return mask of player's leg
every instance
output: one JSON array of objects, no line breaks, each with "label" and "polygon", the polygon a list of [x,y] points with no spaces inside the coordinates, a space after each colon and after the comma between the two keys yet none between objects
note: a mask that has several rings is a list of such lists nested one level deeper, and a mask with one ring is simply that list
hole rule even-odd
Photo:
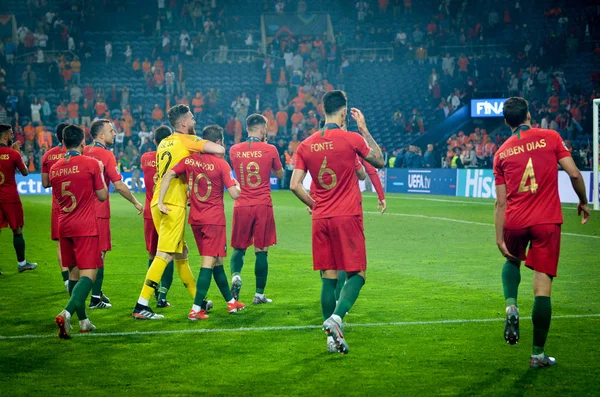
[{"label": "player's leg", "polygon": [[245,308],[245,304],[236,300],[233,295],[228,283],[227,277],[224,270],[223,263],[223,258],[219,257],[216,264],[213,269],[213,277],[223,297],[228,305],[228,310],[230,313],[234,313]]},{"label": "player's leg", "polygon": [[189,265],[188,252],[188,248],[183,241],[184,247],[182,253],[174,255],[174,265],[183,284],[192,298],[195,298],[197,290],[196,287],[196,282],[190,267]]},{"label": "player's leg", "polygon": [[256,258],[255,263],[255,274],[256,284],[255,295],[253,300],[253,304],[261,304],[270,303],[273,301],[267,298],[264,292],[266,285],[268,274],[268,247],[263,248],[255,248],[255,254]]},{"label": "player's leg", "polygon": [[24,225],[24,217],[22,204],[20,202],[12,204],[6,204],[2,205],[4,216],[13,232],[13,244],[17,258],[18,266],[18,271],[21,272],[35,269],[38,264],[29,262],[26,259],[25,252],[26,246],[22,230]]},{"label": "player's leg", "polygon": [[[213,272],[213,268],[217,261],[217,257],[209,256],[201,256],[201,267],[197,281],[196,288],[196,293],[193,305],[188,315],[188,319],[194,321],[208,319],[209,317],[201,307],[202,303],[205,298],[211,283]],[[199,250],[201,250],[199,245]]]},{"label": "player's leg", "polygon": [[58,229],[58,217],[59,211],[54,209],[53,209],[51,213],[51,239],[57,242],[57,257],[58,263],[61,269],[61,273],[63,280],[64,285],[65,283],[65,289],[70,295],[69,284],[69,268],[63,266],[62,261],[62,257],[60,251],[60,247],[58,243],[59,238]]},{"label": "player's leg", "polygon": [[173,281],[174,269],[174,265],[173,261],[170,261],[167,266],[163,273],[159,287],[157,299],[157,307],[162,308],[171,306],[170,305],[167,300],[167,296],[168,292],[171,287]]},{"label": "player's leg", "polygon": [[103,266],[98,269],[94,283],[92,287],[90,305],[89,303],[89,308],[93,310],[96,309],[100,309],[111,308],[110,299],[103,297],[102,289],[104,277],[104,265],[107,251],[101,251],[101,259]]},{"label": "player's leg", "polygon": [[338,301],[342,289],[347,279],[347,274],[345,271],[341,270],[337,272],[337,284],[335,292],[335,297],[336,301]]},{"label": "player's leg", "polygon": [[268,247],[276,244],[276,229],[274,217],[273,208],[268,206],[257,206],[254,213],[255,219],[253,223],[254,227],[253,234],[253,238],[255,249],[256,260],[255,265],[256,289],[253,304],[257,304],[272,303],[271,299],[266,298],[264,291],[266,286],[268,274]]},{"label": "player's leg", "polygon": [[232,279],[232,292],[235,299],[238,300],[242,284],[241,273],[244,263],[244,258],[247,248],[252,244],[252,240],[254,225],[253,207],[234,207],[232,221],[232,226],[231,245],[234,249],[231,257],[230,264]]},{"label": "player's leg", "polygon": [[[174,266],[172,261],[170,261],[162,275],[160,285],[158,290],[155,290],[154,295],[157,300],[157,307],[162,308],[170,306],[166,299],[169,288],[170,289],[173,279]],[[148,269],[151,266],[158,248],[158,234],[152,219],[144,218],[144,232],[146,247],[149,254]]]},{"label": "player's leg", "polygon": [[[520,268],[521,262],[513,262],[506,260],[502,268],[502,281],[505,300],[506,314],[504,332],[504,337],[507,343],[512,344],[517,344],[520,337],[518,304],[517,299],[521,276]],[[530,240],[530,233],[529,229],[507,230],[504,231],[504,237],[506,245],[510,253],[519,259],[524,260],[526,257],[526,250]]]}]

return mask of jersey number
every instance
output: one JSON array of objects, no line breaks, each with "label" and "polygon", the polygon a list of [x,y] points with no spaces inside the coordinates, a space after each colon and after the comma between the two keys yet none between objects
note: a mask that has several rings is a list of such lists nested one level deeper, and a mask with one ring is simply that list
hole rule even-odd
[{"label": "jersey number", "polygon": [[61,186],[61,196],[62,198],[69,197],[71,198],[71,205],[67,207],[66,206],[62,208],[62,211],[68,213],[72,212],[75,208],[77,204],[77,201],[75,195],[71,192],[67,190],[67,189],[71,183],[70,181],[66,182],[63,182]]},{"label": "jersey number", "polygon": [[[538,188],[538,184],[536,183],[536,179],[533,166],[532,160],[533,159],[529,158],[525,171],[522,177],[518,192],[521,193],[529,191],[533,194],[535,194]],[[528,179],[530,180],[530,184],[526,185]]]},{"label": "jersey number", "polygon": [[[191,174],[190,177],[190,185],[192,186],[193,192],[197,200],[201,202],[206,201],[210,195],[212,191],[212,184],[209,178],[203,173],[196,175],[196,178],[192,181],[193,176]],[[198,192],[198,189],[199,183],[201,179],[205,179],[207,182],[207,190],[204,196],[200,196]]]},{"label": "jersey number", "polygon": [[157,173],[160,174],[161,179],[169,169],[170,165],[172,161],[172,155],[170,152],[166,151],[165,152],[164,151],[160,157],[160,160],[164,160],[165,157],[168,157],[166,165],[162,171],[162,173],[161,173],[158,171],[159,165],[157,162]]},{"label": "jersey number", "polygon": [[4,184],[5,180],[5,176],[1,171],[0,173],[0,186]]},{"label": "jersey number", "polygon": [[[261,183],[261,177],[259,173],[260,171],[258,163],[254,162],[249,162],[244,170],[244,163],[240,164],[240,179],[243,187],[247,185],[253,188],[258,187]],[[256,178],[254,182],[252,182],[252,177]],[[245,173],[246,170],[246,176],[244,175]]]},{"label": "jersey number", "polygon": [[[337,176],[331,168],[327,168],[327,157],[325,157],[323,161],[319,170],[318,176],[318,180],[320,184],[324,189],[329,190],[333,189],[337,183]],[[330,175],[331,181],[329,184],[325,183],[324,178],[322,178],[326,175]]]}]

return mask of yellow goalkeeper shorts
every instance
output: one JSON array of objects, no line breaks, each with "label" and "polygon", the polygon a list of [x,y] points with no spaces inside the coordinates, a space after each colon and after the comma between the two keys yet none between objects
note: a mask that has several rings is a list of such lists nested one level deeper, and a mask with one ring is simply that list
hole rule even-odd
[{"label": "yellow goalkeeper shorts", "polygon": [[181,207],[165,204],[171,209],[166,215],[161,212],[156,205],[151,208],[153,222],[158,234],[158,240],[157,251],[172,254],[178,254],[182,253],[185,245],[184,237],[186,214],[186,209]]}]

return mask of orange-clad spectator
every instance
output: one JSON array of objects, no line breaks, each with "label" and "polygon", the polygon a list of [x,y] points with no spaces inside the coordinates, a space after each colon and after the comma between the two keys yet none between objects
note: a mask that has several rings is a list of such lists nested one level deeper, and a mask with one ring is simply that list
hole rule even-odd
[{"label": "orange-clad spectator", "polygon": [[475,128],[473,133],[471,133],[469,137],[470,141],[475,141],[480,139],[481,137],[480,130],[477,126],[477,128]]},{"label": "orange-clad spectator", "polygon": [[581,123],[582,119],[582,114],[581,110],[579,106],[575,105],[576,106],[572,106],[570,111],[574,120],[578,123]]},{"label": "orange-clad spectator", "polygon": [[195,96],[192,101],[193,112],[196,114],[202,113],[205,102],[201,91],[197,91]]},{"label": "orange-clad spectator", "polygon": [[233,137],[235,132],[235,118],[232,114],[230,117],[230,118],[226,124],[225,128],[225,132],[230,136]]},{"label": "orange-clad spectator", "polygon": [[287,85],[288,83],[284,65],[280,69],[279,79],[278,84],[281,85]]},{"label": "orange-clad spectator", "polygon": [[45,132],[46,131],[46,127],[40,122],[35,128],[35,134],[36,138],[41,134]]},{"label": "orange-clad spectator", "polygon": [[67,64],[64,58],[65,57],[61,55],[59,59],[59,65],[58,63],[59,69],[59,71],[62,75],[62,72]]},{"label": "orange-clad spectator", "polygon": [[283,134],[287,134],[287,130],[288,114],[284,109],[284,107],[280,108],[276,115],[276,119],[278,123],[279,128],[279,132]]},{"label": "orange-clad spectator", "polygon": [[297,108],[295,112],[292,116],[291,119],[292,123],[296,126],[300,124],[304,119],[304,116]]},{"label": "orange-clad spectator", "polygon": [[452,160],[455,155],[454,149],[451,144],[449,144],[447,145],[446,162],[448,165],[451,164]]},{"label": "orange-clad spectator", "polygon": [[551,112],[554,113],[558,112],[559,106],[560,101],[558,96],[555,91],[548,100],[548,104],[550,107]]},{"label": "orange-clad spectator", "polygon": [[190,102],[187,96],[185,95],[180,98],[176,98],[177,105],[178,104],[182,104],[190,106]]},{"label": "orange-clad spectator", "polygon": [[319,101],[317,99],[311,92],[309,92],[304,95],[304,103],[307,104],[312,104],[312,107],[316,108],[316,105],[317,107]]},{"label": "orange-clad spectator", "polygon": [[468,66],[470,63],[467,57],[463,54],[461,54],[461,55],[457,63],[458,63],[459,69],[459,73],[467,73],[468,71]]},{"label": "orange-clad spectator", "polygon": [[317,113],[322,116],[325,116],[324,109],[322,102],[323,101],[319,101],[319,104],[317,106]]},{"label": "orange-clad spectator", "polygon": [[476,157],[483,159],[485,154],[485,145],[483,142],[479,142],[475,144]]},{"label": "orange-clad spectator", "polygon": [[136,57],[132,64],[132,68],[134,72],[139,72],[141,69],[141,65],[139,57]]},{"label": "orange-clad spectator", "polygon": [[490,140],[489,136],[484,137],[484,139],[485,144],[484,147],[485,156],[489,157],[493,157],[496,151],[497,151],[497,147],[495,143]]},{"label": "orange-clad spectator", "polygon": [[307,43],[306,42],[302,42],[299,44],[299,48],[300,54],[307,54],[309,51],[309,47]]},{"label": "orange-clad spectator", "polygon": [[78,57],[76,55],[73,60],[70,64],[72,72],[72,76],[74,81],[77,85],[81,85],[81,62],[80,62]]},{"label": "orange-clad spectator", "polygon": [[236,144],[241,142],[242,136],[242,125],[240,121],[236,118],[234,120],[234,141]]},{"label": "orange-clad spectator", "polygon": [[459,146],[466,145],[469,141],[469,137],[465,135],[463,131],[459,131],[457,140],[459,145]]},{"label": "orange-clad spectator", "polygon": [[317,128],[319,124],[319,122],[314,111],[313,110],[309,111],[309,112],[307,121],[311,127],[312,128]]},{"label": "orange-clad spectator", "polygon": [[34,162],[34,156],[33,152],[30,152],[28,156],[29,158],[29,163],[28,168],[29,172],[35,172],[36,170]]},{"label": "orange-clad spectator", "polygon": [[41,149],[49,150],[52,146],[52,133],[44,128],[38,132],[36,132],[36,137],[38,145]]},{"label": "orange-clad spectator", "polygon": [[69,83],[72,79],[72,77],[73,73],[71,68],[70,65],[68,65],[63,69],[62,74],[62,76],[65,83]]},{"label": "orange-clad spectator", "polygon": [[161,58],[160,55],[154,63],[155,73],[157,68],[158,69],[161,70],[164,75],[165,70],[164,62]]},{"label": "orange-clad spectator", "polygon": [[450,150],[452,150],[456,147],[457,147],[461,146],[458,141],[457,135],[453,133],[447,141],[447,143],[450,147]]},{"label": "orange-clad spectator", "polygon": [[68,110],[66,104],[65,106],[65,101],[61,101],[60,105],[57,107],[56,111],[57,119],[60,121],[65,121],[67,118],[67,114]]},{"label": "orange-clad spectator", "polygon": [[290,141],[288,147],[288,151],[291,153],[289,154],[295,155],[298,148],[300,144],[300,142],[296,133],[295,132],[292,136],[292,140]]},{"label": "orange-clad spectator", "polygon": [[323,80],[324,90],[327,91],[325,92],[334,90],[334,86],[326,79]]},{"label": "orange-clad spectator", "polygon": [[165,79],[165,77],[163,69],[157,68],[155,68],[154,76],[154,80],[156,84],[156,86],[160,89],[163,87]]},{"label": "orange-clad spectator", "polygon": [[263,111],[262,115],[268,119],[266,120],[270,120],[274,119],[274,114],[271,108],[272,107],[268,107]]},{"label": "orange-clad spectator", "polygon": [[272,85],[273,83],[271,68],[267,68],[266,73],[265,81],[265,85]]},{"label": "orange-clad spectator", "polygon": [[106,103],[104,101],[100,100],[94,105],[94,107],[96,114],[97,117],[101,117],[108,109],[108,107]]},{"label": "orange-clad spectator", "polygon": [[126,120],[122,118],[121,123],[122,128],[124,133],[126,137],[131,137],[132,133],[131,129],[131,125],[128,124]]},{"label": "orange-clad spectator", "polygon": [[164,117],[164,113],[160,108],[158,104],[155,104],[152,113],[152,119],[156,121],[163,121]]},{"label": "orange-clad spectator", "polygon": [[133,118],[130,113],[127,109],[123,109],[122,113],[123,125],[127,125],[130,129],[134,124],[134,122]]},{"label": "orange-clad spectator", "polygon": [[79,124],[79,104],[72,101],[68,104],[67,108],[67,112],[69,121],[72,124]]},{"label": "orange-clad spectator", "polygon": [[278,121],[272,118],[267,120],[267,135],[269,138],[276,137],[278,132]]},{"label": "orange-clad spectator", "polygon": [[151,64],[147,57],[142,64],[142,70],[144,74],[150,73],[151,71]]},{"label": "orange-clad spectator", "polygon": [[25,140],[28,141],[34,141],[36,135],[35,132],[35,128],[30,120],[24,128],[24,132]]},{"label": "orange-clad spectator", "polygon": [[404,14],[412,14],[412,0],[404,0]]}]

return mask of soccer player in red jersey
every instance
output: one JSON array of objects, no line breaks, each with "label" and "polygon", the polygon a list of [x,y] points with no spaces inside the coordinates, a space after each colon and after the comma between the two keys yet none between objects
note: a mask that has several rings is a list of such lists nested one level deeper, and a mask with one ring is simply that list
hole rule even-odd
[{"label": "soccer player in red jersey", "polygon": [[241,184],[241,197],[235,201],[233,215],[231,245],[234,249],[231,259],[232,285],[233,296],[238,300],[242,282],[240,274],[243,266],[244,257],[246,250],[249,246],[254,245],[256,258],[255,266],[256,288],[253,304],[271,303],[264,293],[268,274],[268,247],[276,244],[276,231],[271,196],[270,181],[271,171],[279,179],[283,178],[284,173],[277,150],[274,146],[265,142],[267,131],[267,119],[259,114],[252,114],[246,118],[248,141],[233,145],[230,149],[230,160]]},{"label": "soccer player in red jersey", "polygon": [[[146,193],[146,197],[143,216],[144,218],[144,230],[146,246],[149,256],[148,268],[150,266],[157,252],[158,236],[152,217],[151,210],[151,203],[153,196],[155,186],[156,164],[156,151],[152,151],[143,154],[140,161],[144,178]],[[159,289],[155,293],[157,300],[157,307],[162,308],[170,306],[166,299],[168,291],[173,281],[174,265],[172,260],[167,266],[161,280]],[[163,139],[171,135],[171,129],[164,125],[157,128],[154,133],[154,142],[157,147]]]},{"label": "soccer player in red jersey", "polygon": [[[364,117],[360,110],[352,108],[351,113],[357,124],[361,135],[346,132],[341,128],[347,115],[347,99],[344,91],[329,91],[322,97],[326,119],[325,127],[321,133],[314,134],[301,143],[297,152],[297,160],[290,184],[290,188],[298,198],[312,210],[312,240],[314,269],[321,272],[322,281],[321,302],[324,321],[323,328],[328,336],[332,337],[335,348],[342,353],[348,353],[348,346],[342,333],[342,319],[355,302],[365,281],[366,263],[366,252],[361,203],[362,199],[356,174],[356,159],[358,155],[377,168],[385,166],[381,150],[368,131]],[[347,271],[347,281],[341,291],[339,300],[336,305],[335,294],[339,270]],[[304,189],[302,183],[308,171],[316,181],[315,190],[310,197]]]},{"label": "soccer player in red jersey", "polygon": [[64,310],[56,316],[55,322],[59,328],[58,336],[62,339],[69,339],[71,330],[71,315],[76,312],[80,321],[80,332],[87,332],[95,330],[95,326],[88,319],[85,312],[85,303],[99,268],[103,266],[99,241],[99,231],[97,223],[96,202],[108,200],[108,192],[103,176],[102,163],[92,158],[81,155],[84,149],[84,131],[80,126],[70,125],[63,130],[63,141],[67,151],[64,158],[59,160],[50,170],[50,181],[54,197],[59,208],[59,243],[64,266],[69,267],[69,279],[74,284],[69,301]]},{"label": "soccer player in red jersey", "polygon": [[[114,154],[106,148],[114,143],[115,131],[109,120],[104,119],[100,119],[93,122],[90,129],[90,133],[93,139],[92,145],[84,148],[84,155],[95,158],[103,164],[104,170],[104,178],[107,186],[112,182],[115,190],[131,203],[137,209],[138,215],[143,213],[143,207],[122,181],[122,177],[119,172]],[[97,210],[100,246],[102,253],[102,260],[104,264],[107,251],[111,251],[110,216],[110,199],[103,202],[97,201]],[[110,300],[102,293],[102,286],[104,278],[104,266],[98,269],[98,273],[92,289],[92,296],[89,307],[91,309],[111,308]]]},{"label": "soccer player in red jersey", "polygon": [[573,188],[579,198],[578,214],[583,213],[582,225],[587,222],[590,215],[584,181],[561,137],[556,131],[531,127],[527,100],[515,96],[504,103],[504,121],[512,129],[512,135],[497,151],[494,158],[494,171],[497,197],[495,211],[496,242],[500,251],[507,260],[503,265],[502,278],[506,305],[505,340],[513,345],[519,341],[519,313],[517,303],[518,288],[521,279],[520,268],[521,260],[534,271],[534,301],[532,317],[533,323],[533,350],[530,362],[530,367],[543,367],[555,365],[556,359],[545,355],[544,350],[551,319],[551,293],[552,279],[556,277],[560,250],[561,226],[563,220],[558,189],[557,162],[570,176]]},{"label": "soccer player in red jersey", "polygon": [[[59,160],[64,157],[66,150],[63,145],[63,129],[70,124],[67,123],[60,123],[56,128],[56,135],[59,142],[59,145],[52,148],[45,153],[42,159],[42,184],[45,189],[51,187],[49,179],[49,173],[52,166]],[[59,209],[53,196],[52,201],[51,224],[51,239],[57,242],[57,253],[58,261],[61,271],[66,292],[69,292],[68,285],[69,275],[68,268],[62,265],[62,259],[60,255],[60,248],[58,244],[59,237],[58,232],[58,217]]]},{"label": "soccer player in red jersey", "polygon": [[20,145],[18,142],[12,143],[14,138],[12,127],[8,124],[0,124],[0,229],[9,226],[13,232],[13,245],[15,249],[18,263],[18,269],[19,273],[28,270],[32,270],[36,268],[38,264],[29,262],[25,259],[25,241],[23,237],[22,231],[24,224],[24,214],[17,187],[15,176],[17,170],[24,176],[28,175],[28,170],[21,158],[20,149]]},{"label": "soccer player in red jersey", "polygon": [[[191,226],[202,259],[202,263],[196,286],[196,294],[192,308],[189,313],[188,319],[193,321],[207,319],[208,316],[202,306],[213,277],[227,304],[229,313],[234,313],[245,308],[245,305],[234,298],[228,284],[228,280],[223,268],[223,258],[227,256],[226,225],[223,198],[225,188],[234,200],[238,199],[241,193],[239,184],[233,177],[231,169],[226,161],[217,155],[195,153],[183,159],[165,174],[161,184],[158,205],[161,212],[168,213],[169,208],[164,205],[164,200],[171,180],[178,177],[183,177],[187,180],[191,207],[188,222]],[[223,129],[217,125],[209,125],[203,129],[203,139],[223,146]]]}]

